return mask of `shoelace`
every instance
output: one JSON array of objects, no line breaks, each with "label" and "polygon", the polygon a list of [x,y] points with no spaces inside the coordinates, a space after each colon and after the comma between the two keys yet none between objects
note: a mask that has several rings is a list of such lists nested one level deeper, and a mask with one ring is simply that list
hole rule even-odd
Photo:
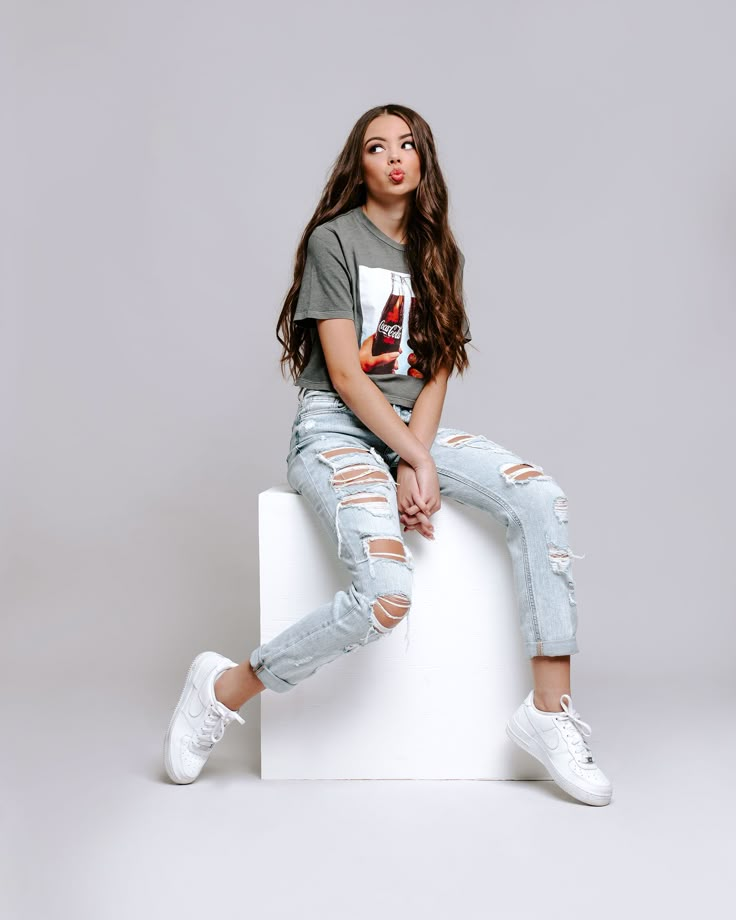
[{"label": "shoelace", "polygon": [[573,705],[570,695],[564,693],[559,700],[565,714],[557,717],[562,726],[563,730],[571,742],[574,755],[579,762],[592,764],[594,761],[592,752],[585,739],[591,736],[592,732],[591,726],[582,720]]},{"label": "shoelace", "polygon": [[209,753],[217,742],[223,737],[225,729],[231,720],[236,720],[244,725],[244,719],[236,712],[228,711],[225,706],[217,701],[209,706],[204,722],[192,740],[192,747],[204,753]]}]

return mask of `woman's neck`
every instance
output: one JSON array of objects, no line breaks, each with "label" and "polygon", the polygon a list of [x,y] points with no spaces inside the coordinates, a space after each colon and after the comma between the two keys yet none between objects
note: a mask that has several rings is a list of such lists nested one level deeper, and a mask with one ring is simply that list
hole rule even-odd
[{"label": "woman's neck", "polygon": [[400,244],[405,244],[407,232],[409,216],[406,208],[401,203],[389,210],[371,203],[367,202],[361,206],[363,211],[372,223],[376,225],[382,232]]}]

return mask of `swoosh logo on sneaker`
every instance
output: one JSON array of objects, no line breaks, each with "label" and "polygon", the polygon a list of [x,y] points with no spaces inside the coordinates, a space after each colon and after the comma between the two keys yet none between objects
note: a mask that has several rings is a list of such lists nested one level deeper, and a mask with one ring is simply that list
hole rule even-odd
[{"label": "swoosh logo on sneaker", "polygon": [[198,694],[193,694],[190,699],[187,711],[189,716],[193,718],[198,718],[203,714],[205,707]]},{"label": "swoosh logo on sneaker", "polygon": [[556,750],[559,745],[559,735],[556,729],[545,731],[540,731],[539,734],[542,738],[547,749],[551,751]]}]

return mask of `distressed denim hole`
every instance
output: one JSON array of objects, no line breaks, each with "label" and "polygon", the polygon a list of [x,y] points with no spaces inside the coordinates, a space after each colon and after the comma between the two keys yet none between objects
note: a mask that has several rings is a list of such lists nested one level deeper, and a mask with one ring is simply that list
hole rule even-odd
[{"label": "distressed denim hole", "polygon": [[322,453],[321,456],[325,458],[330,458],[346,454],[357,453],[361,453],[370,454],[371,452],[368,448],[356,447],[345,447],[332,449]]},{"label": "distressed denim hole", "polygon": [[380,537],[371,537],[366,539],[367,549],[368,556],[390,559],[396,559],[402,562],[406,561],[405,545],[400,539],[393,537],[382,538]]},{"label": "distressed denim hole", "polygon": [[340,512],[348,508],[355,508],[364,512],[384,519],[391,516],[392,508],[386,496],[381,494],[365,492],[361,492],[346,497],[337,502],[335,512],[335,527],[338,543],[337,549],[338,559],[342,558],[342,546],[343,540],[342,529],[340,525]]},{"label": "distressed denim hole", "polygon": [[532,479],[551,479],[544,472],[542,467],[523,462],[517,462],[515,463],[504,463],[498,468],[508,483],[528,482]]},{"label": "distressed denim hole", "polygon": [[555,573],[560,574],[566,572],[570,565],[570,558],[569,553],[566,549],[558,547],[551,543],[548,547],[549,558],[552,569]]},{"label": "distressed denim hole", "polygon": [[360,493],[341,500],[340,504],[344,506],[358,504],[377,503],[385,505],[389,505],[387,496],[370,493]]},{"label": "distressed denim hole", "polygon": [[472,439],[475,435],[465,434],[459,434],[461,435],[456,435],[449,438],[444,442],[448,445],[455,446],[462,443]]},{"label": "distressed denim hole", "polygon": [[364,537],[362,541],[365,554],[365,558],[368,562],[371,575],[376,576],[374,564],[376,559],[384,560],[405,565],[411,572],[413,568],[413,557],[409,548],[401,539],[391,535],[383,537],[370,535]]},{"label": "distressed denim hole", "polygon": [[405,595],[395,594],[378,596],[375,600],[373,606],[373,615],[380,625],[387,629],[393,629],[403,618],[409,610],[412,602]]},{"label": "distressed denim hole", "polygon": [[338,487],[352,484],[352,483],[375,482],[386,482],[395,483],[388,471],[370,464],[359,464],[344,467],[333,474],[332,481],[333,487]]},{"label": "distressed denim hole", "polygon": [[466,446],[475,449],[490,451],[508,454],[512,453],[505,448],[482,435],[476,435],[465,432],[459,432],[444,428],[439,428],[437,434],[437,444],[456,449]]},{"label": "distressed denim hole", "polygon": [[[583,559],[585,554],[579,555],[574,553],[568,548],[560,546],[552,542],[548,542],[548,557],[553,571],[558,574],[566,574],[570,566],[572,558]],[[568,587],[573,587],[571,576],[568,576]]]}]

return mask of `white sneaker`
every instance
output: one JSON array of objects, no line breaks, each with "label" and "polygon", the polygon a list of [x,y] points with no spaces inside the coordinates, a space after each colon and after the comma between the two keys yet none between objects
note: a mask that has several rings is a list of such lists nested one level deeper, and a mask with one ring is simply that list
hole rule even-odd
[{"label": "white sneaker", "polygon": [[172,781],[179,784],[189,784],[197,778],[216,743],[221,739],[228,724],[235,720],[244,725],[244,719],[217,700],[214,691],[214,683],[223,671],[238,666],[235,662],[215,652],[208,651],[199,654],[194,660],[190,668],[178,703],[172,716],[164,742],[164,761],[166,772]]},{"label": "white sneaker", "polygon": [[592,733],[591,726],[581,720],[568,693],[559,697],[563,712],[545,712],[536,708],[533,701],[534,693],[533,689],[506,724],[506,732],[509,738],[543,764],[553,779],[565,792],[582,802],[592,805],[608,805],[612,796],[612,785],[596,764],[586,740]]}]

